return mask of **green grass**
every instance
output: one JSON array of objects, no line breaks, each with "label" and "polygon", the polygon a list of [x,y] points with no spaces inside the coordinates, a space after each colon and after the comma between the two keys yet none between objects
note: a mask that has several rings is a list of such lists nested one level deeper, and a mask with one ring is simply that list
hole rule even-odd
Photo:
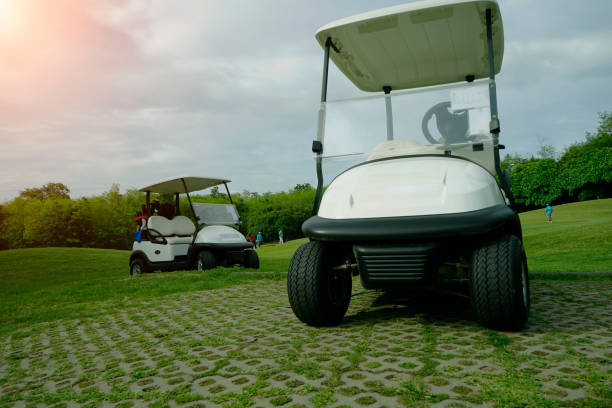
[{"label": "green grass", "polygon": [[293,254],[301,244],[308,242],[307,238],[304,239],[292,240],[285,243],[284,245],[272,244],[262,246],[258,251],[260,259],[260,269],[266,271],[287,272],[291,258]]},{"label": "green grass", "polygon": [[554,207],[553,222],[549,224],[544,213],[544,209],[536,210],[520,214],[526,250],[530,271],[539,271],[580,272],[603,271],[612,271],[612,199],[602,199],[583,202],[566,204]]},{"label": "green grass", "polygon": [[[98,315],[114,308],[125,307],[136,301],[187,292],[220,288],[260,279],[283,279],[293,253],[306,239],[288,241],[285,245],[269,244],[258,250],[262,271],[276,272],[272,274],[241,273],[240,268],[220,269],[203,273],[193,272],[174,272],[149,274],[131,279],[128,273],[129,251],[69,248],[44,248],[0,251],[0,336],[7,331],[35,322],[42,322],[67,317],[71,318]],[[612,265],[612,199],[562,205],[555,207],[552,224],[547,223],[542,209],[521,214],[525,246],[531,271],[567,271],[572,272],[611,271]],[[555,275],[535,275],[545,279],[558,279]],[[609,280],[609,276],[599,276],[598,279]]]},{"label": "green grass", "polygon": [[33,248],[16,250],[0,251],[0,331],[0,335],[30,323],[47,321],[68,317],[72,318],[94,316],[105,313],[109,310],[127,307],[134,302],[179,293],[220,288],[261,279],[283,279],[283,274],[261,274],[243,273],[237,268],[222,268],[204,272],[174,272],[147,274],[132,279],[129,275],[129,251],[77,248]]}]

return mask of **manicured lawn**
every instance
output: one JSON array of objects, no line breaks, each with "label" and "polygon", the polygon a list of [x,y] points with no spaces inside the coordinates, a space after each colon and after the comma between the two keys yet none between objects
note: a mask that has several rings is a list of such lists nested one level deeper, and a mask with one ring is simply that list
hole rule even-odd
[{"label": "manicured lawn", "polygon": [[567,204],[554,207],[553,222],[549,224],[544,213],[544,209],[532,211],[520,214],[530,271],[561,271],[572,272],[612,271],[612,199],[605,199]]},{"label": "manicured lawn", "polygon": [[76,248],[34,248],[16,250],[0,251],[0,335],[7,330],[34,322],[48,321],[65,317],[86,317],[100,314],[102,304],[120,309],[138,300],[152,299],[171,294],[220,288],[260,279],[284,279],[283,275],[278,273],[268,274],[243,273],[237,268],[218,269],[204,272],[175,272],[147,274],[136,278],[130,278],[128,263],[130,251]]},{"label": "manicured lawn", "polygon": [[307,237],[302,239],[287,241],[284,245],[272,244],[262,246],[258,251],[260,258],[260,268],[263,270],[268,270],[282,272],[287,272],[292,255],[301,244],[308,242]]}]

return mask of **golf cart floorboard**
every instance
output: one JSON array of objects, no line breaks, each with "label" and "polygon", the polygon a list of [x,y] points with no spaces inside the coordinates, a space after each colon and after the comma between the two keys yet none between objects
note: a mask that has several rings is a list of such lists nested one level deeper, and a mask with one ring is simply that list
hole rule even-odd
[{"label": "golf cart floorboard", "polygon": [[461,213],[414,216],[347,219],[332,219],[315,216],[308,219],[302,226],[303,233],[308,237],[315,240],[354,243],[359,243],[389,241],[415,241],[422,242],[434,240],[449,240],[458,239],[463,240],[467,238],[490,235],[504,232],[522,237],[519,216],[509,207],[505,205],[496,205],[483,209]]}]

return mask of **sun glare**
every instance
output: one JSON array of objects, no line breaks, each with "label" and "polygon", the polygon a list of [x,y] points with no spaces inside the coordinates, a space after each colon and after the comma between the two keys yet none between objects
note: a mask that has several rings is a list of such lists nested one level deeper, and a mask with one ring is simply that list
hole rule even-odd
[{"label": "sun glare", "polygon": [[23,17],[22,10],[25,3],[18,0],[0,0],[0,37],[5,37],[4,40],[7,40],[7,37],[14,35],[17,29],[21,24]]}]

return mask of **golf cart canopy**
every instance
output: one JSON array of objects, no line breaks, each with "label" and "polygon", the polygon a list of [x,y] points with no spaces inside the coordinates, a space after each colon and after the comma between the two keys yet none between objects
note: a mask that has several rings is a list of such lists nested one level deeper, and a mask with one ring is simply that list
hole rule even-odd
[{"label": "golf cart canopy", "polygon": [[324,26],[317,31],[316,39],[324,49],[329,37],[333,51],[329,55],[339,69],[362,91],[379,92],[385,87],[398,90],[464,81],[468,78],[476,79],[488,77],[490,73],[487,49],[487,31],[485,19],[485,9],[491,9],[492,40],[494,51],[495,75],[501,70],[504,46],[502,20],[497,2],[493,0],[431,0],[411,3],[377,10],[338,20]]},{"label": "golf cart canopy", "polygon": [[178,194],[181,193],[187,193],[201,190],[218,185],[230,182],[230,180],[198,177],[182,177],[154,184],[140,189],[139,191],[145,192]]}]

